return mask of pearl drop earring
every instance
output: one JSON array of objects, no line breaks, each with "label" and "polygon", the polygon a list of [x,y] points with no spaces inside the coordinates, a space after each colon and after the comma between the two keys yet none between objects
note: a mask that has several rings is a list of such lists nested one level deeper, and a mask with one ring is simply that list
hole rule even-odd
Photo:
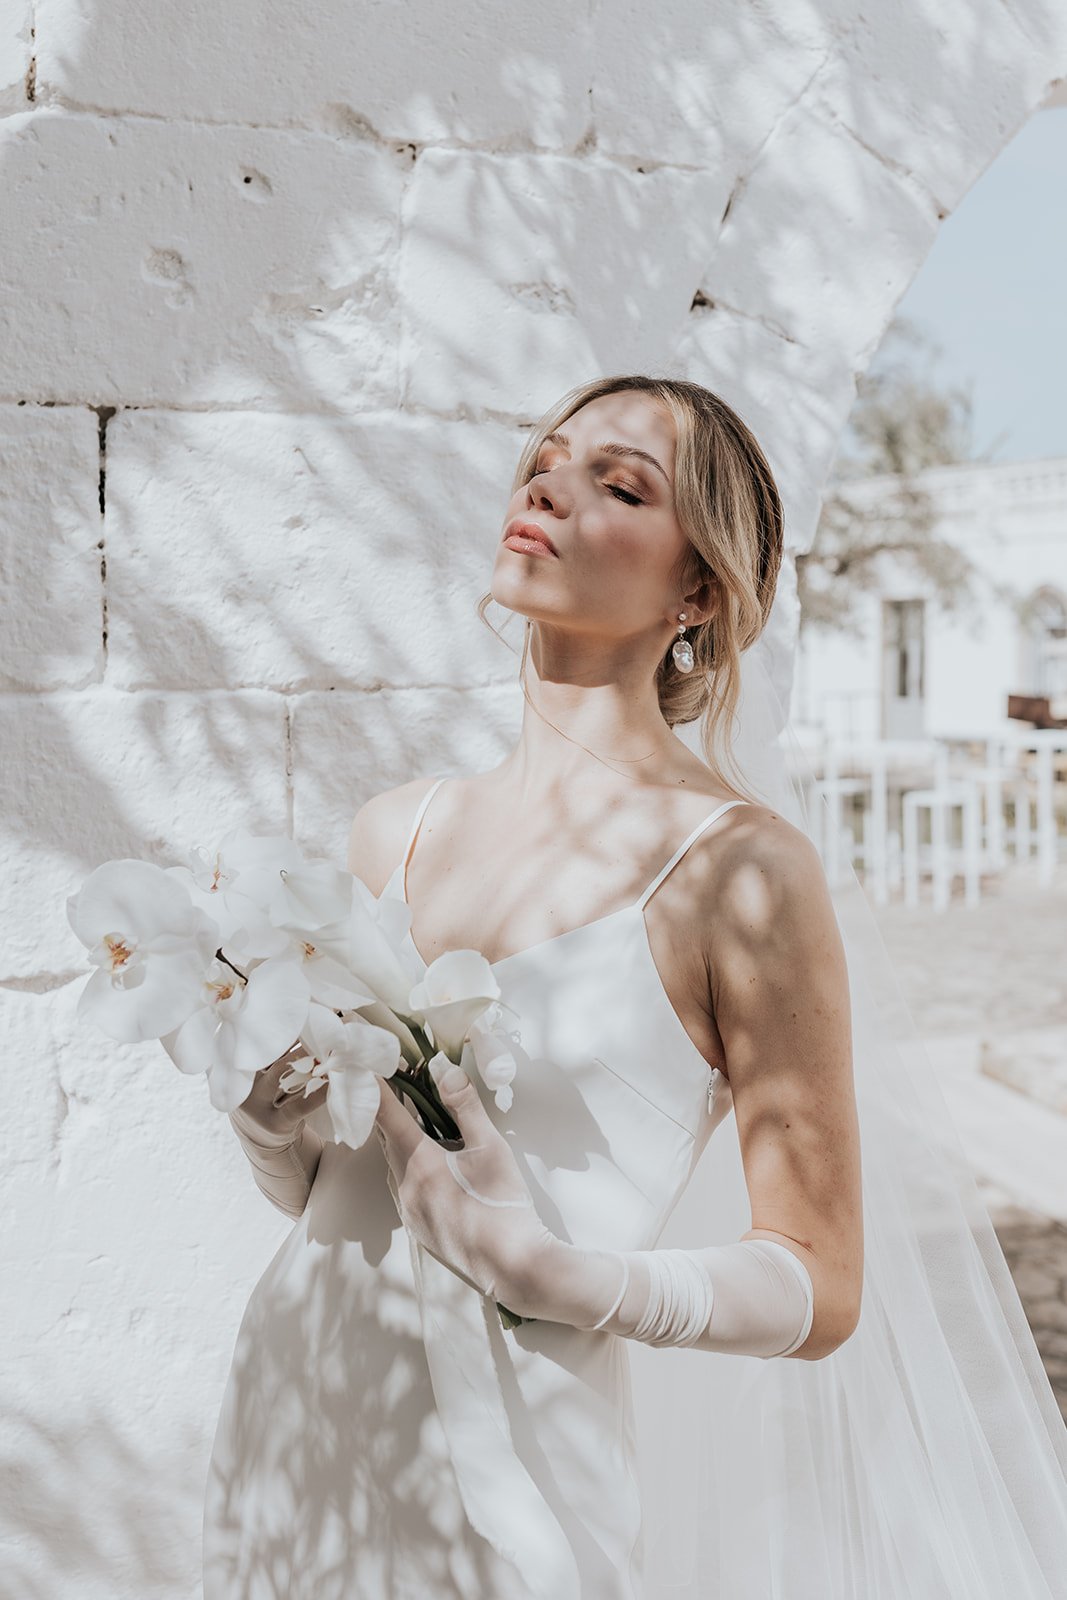
[{"label": "pearl drop earring", "polygon": [[681,611],[678,615],[679,623],[678,636],[672,647],[672,654],[674,662],[679,671],[687,674],[693,670],[694,658],[691,644],[685,637],[686,630],[685,625],[686,613]]}]

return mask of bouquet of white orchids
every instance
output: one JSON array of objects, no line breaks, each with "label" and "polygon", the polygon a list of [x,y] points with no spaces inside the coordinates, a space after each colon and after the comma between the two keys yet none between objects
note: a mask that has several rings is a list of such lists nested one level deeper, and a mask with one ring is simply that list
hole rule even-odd
[{"label": "bouquet of white orchids", "polygon": [[326,1084],[325,1104],[336,1140],[357,1149],[371,1136],[380,1102],[379,1077],[411,1100],[427,1133],[442,1143],[462,1136],[439,1096],[430,1068],[442,1055],[471,1075],[474,1065],[502,1111],[510,1110],[521,1035],[509,1027],[492,967],[472,948],[445,952],[421,972],[403,943],[412,919],[409,906],[395,896],[376,897],[358,877],[324,860],[306,858],[290,838],[233,830],[214,852],[192,849],[185,864],[163,867],[135,859],[115,859],[97,866],[67,903],[69,921],[94,967],[79,999],[77,1015],[120,1043],[158,1039],[181,1072],[206,1075],[212,1106],[227,1113],[245,1101],[257,1072],[290,1052],[301,1051],[279,1080],[286,1093],[309,1095]]}]

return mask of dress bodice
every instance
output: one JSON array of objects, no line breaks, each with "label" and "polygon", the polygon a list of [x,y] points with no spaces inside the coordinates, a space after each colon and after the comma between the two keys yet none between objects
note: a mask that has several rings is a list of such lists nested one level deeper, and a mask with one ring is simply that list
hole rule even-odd
[{"label": "dress bodice", "polygon": [[[517,951],[492,964],[502,1000],[515,1011],[523,1056],[513,1084],[514,1100],[508,1112],[500,1112],[484,1083],[476,1084],[489,1115],[512,1143],[546,1225],[576,1245],[618,1249],[651,1248],[713,1132],[733,1105],[728,1079],[705,1060],[669,1000],[651,951],[643,910],[649,899],[694,843],[724,812],[745,801],[731,799],[716,806],[689,834],[638,899],[612,913]],[[445,779],[440,778],[422,796],[402,857],[383,892],[406,899],[407,867],[428,805]],[[407,943],[421,971],[427,966],[408,932]]]}]

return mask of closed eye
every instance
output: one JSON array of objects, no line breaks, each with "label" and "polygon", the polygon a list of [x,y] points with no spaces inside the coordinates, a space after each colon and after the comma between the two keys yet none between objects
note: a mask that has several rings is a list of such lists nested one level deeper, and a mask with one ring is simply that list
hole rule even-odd
[{"label": "closed eye", "polygon": [[[637,506],[645,503],[640,496],[624,489],[621,485],[611,484],[607,485],[612,494],[630,506]],[[539,457],[530,476],[539,476],[552,469],[543,465]]]}]

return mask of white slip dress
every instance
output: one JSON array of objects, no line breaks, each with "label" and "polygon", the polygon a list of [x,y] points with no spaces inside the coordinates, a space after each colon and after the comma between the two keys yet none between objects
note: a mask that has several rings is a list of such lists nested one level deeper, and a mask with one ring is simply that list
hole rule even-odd
[{"label": "white slip dress", "polygon": [[[212,1449],[204,1508],[204,1600],[516,1600],[657,1600],[645,1570],[628,1339],[539,1320],[505,1332],[492,1301],[455,1276],[408,1235],[398,1217],[380,1144],[373,1137],[358,1151],[334,1142],[320,1109],[310,1123],[327,1140],[306,1208],[259,1279],[241,1321]],[[490,1117],[508,1138],[545,1225],[581,1248],[653,1249],[713,1132],[733,1106],[728,1080],[702,1056],[666,995],[648,940],[643,908],[694,842],[739,799],[716,806],[688,835],[636,902],[493,963],[503,1002],[514,1009],[525,1055],[506,1114],[480,1079],[474,1080]],[[439,778],[422,797],[401,859],[382,893],[406,901],[406,867]],[[413,972],[426,966],[408,933]]]}]

